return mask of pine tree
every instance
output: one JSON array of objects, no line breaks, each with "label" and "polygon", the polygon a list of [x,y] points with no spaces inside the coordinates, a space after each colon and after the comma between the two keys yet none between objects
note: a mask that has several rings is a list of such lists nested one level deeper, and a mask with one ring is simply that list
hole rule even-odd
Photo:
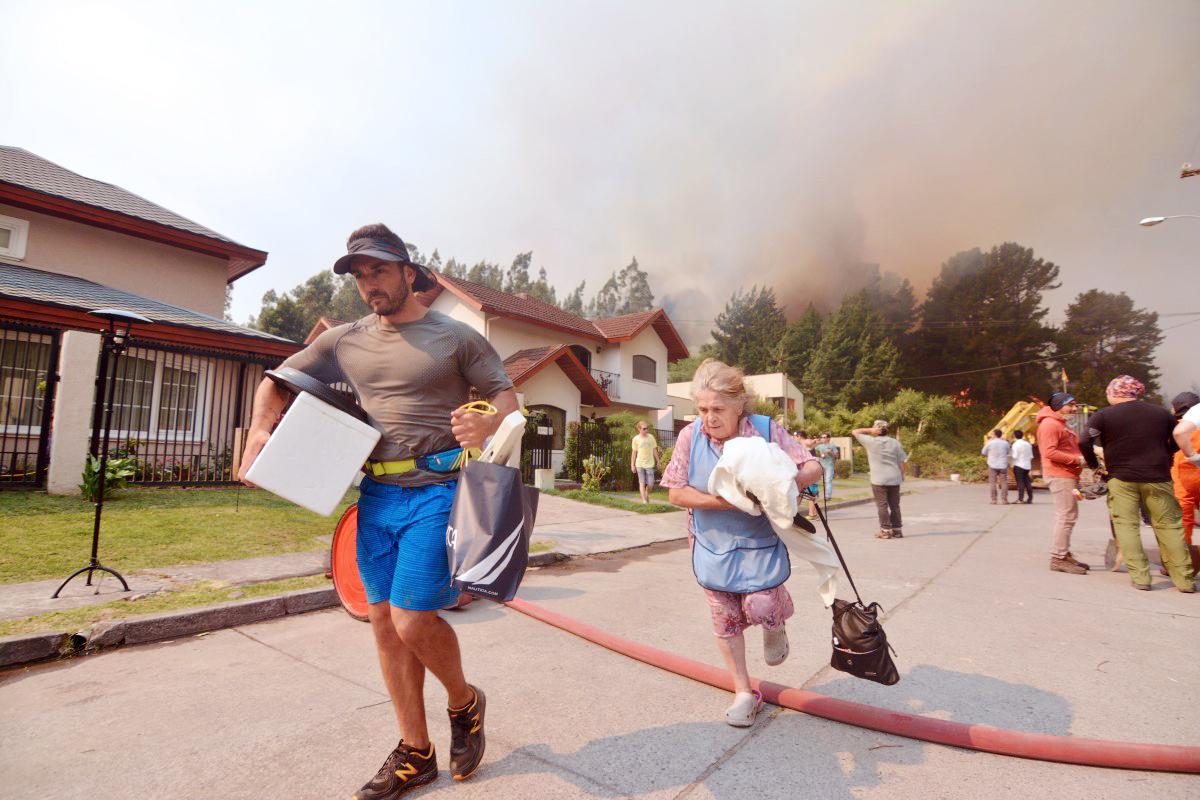
[{"label": "pine tree", "polygon": [[884,398],[894,389],[898,359],[896,347],[889,339],[882,318],[874,309],[867,289],[845,298],[837,310],[825,322],[820,342],[804,375],[802,386],[807,402],[822,407],[829,407],[840,402],[854,407]]},{"label": "pine tree", "polygon": [[1057,287],[1058,266],[1035,256],[1031,249],[1007,242],[985,253],[977,249],[961,252],[946,261],[920,309],[913,361],[908,367],[920,374],[968,372],[923,382],[923,390],[951,395],[967,389],[973,397],[1001,409],[1032,394],[1045,396],[1049,382],[1048,356],[1055,330],[1043,322],[1048,310],[1042,306],[1043,292]]},{"label": "pine tree", "polygon": [[1134,307],[1132,299],[1123,292],[1116,294],[1093,289],[1077,296],[1066,312],[1066,320],[1056,338],[1057,366],[1066,371],[1074,394],[1083,402],[1098,405],[1104,403],[1106,383],[1117,375],[1129,374],[1143,381],[1149,395],[1157,394],[1159,373],[1155,365],[1154,352],[1163,339],[1156,313]]},{"label": "pine tree", "polygon": [[782,352],[779,361],[779,371],[785,372],[790,380],[798,386],[801,385],[807,368],[820,344],[824,319],[811,302],[802,316],[789,324],[785,335],[781,341]]},{"label": "pine tree", "polygon": [[758,374],[779,371],[779,344],[788,328],[783,311],[777,304],[773,289],[755,286],[747,293],[737,290],[715,321],[713,352],[715,357],[729,364],[740,367],[746,374]]}]

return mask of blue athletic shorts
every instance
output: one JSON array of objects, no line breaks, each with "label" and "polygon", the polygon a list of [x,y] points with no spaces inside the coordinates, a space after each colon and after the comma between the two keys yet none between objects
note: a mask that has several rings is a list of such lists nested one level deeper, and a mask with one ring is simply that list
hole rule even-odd
[{"label": "blue athletic shorts", "polygon": [[369,604],[388,601],[391,605],[412,610],[437,610],[455,602],[459,593],[452,587],[446,550],[446,536],[449,516],[457,485],[457,480],[415,488],[406,488],[379,482],[365,476],[360,485],[356,542],[358,566]]}]

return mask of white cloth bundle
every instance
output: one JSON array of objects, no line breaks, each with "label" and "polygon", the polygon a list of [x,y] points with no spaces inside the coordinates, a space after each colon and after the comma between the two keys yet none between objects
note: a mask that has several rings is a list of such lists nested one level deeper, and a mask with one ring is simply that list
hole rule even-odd
[{"label": "white cloth bundle", "polygon": [[[798,510],[799,487],[795,484],[798,470],[794,462],[780,447],[757,436],[732,438],[724,443],[722,455],[709,478],[709,493],[721,497],[739,510],[755,516],[764,513],[777,533],[792,532],[797,535],[788,545],[790,552],[811,563],[817,572],[819,581],[818,590],[824,604],[831,607],[836,594],[839,563],[836,554],[823,531],[810,534],[795,527],[792,521]],[[758,499],[761,509],[749,497],[751,493]]]}]

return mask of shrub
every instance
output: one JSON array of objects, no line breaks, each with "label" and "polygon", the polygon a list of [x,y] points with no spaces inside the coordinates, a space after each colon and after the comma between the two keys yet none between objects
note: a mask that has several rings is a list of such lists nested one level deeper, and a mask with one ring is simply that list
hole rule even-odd
[{"label": "shrub", "polygon": [[954,456],[950,461],[947,468],[947,475],[951,473],[958,473],[964,482],[980,482],[985,480],[987,476],[986,462],[974,453]]},{"label": "shrub", "polygon": [[934,477],[941,478],[947,477],[950,472],[949,466],[956,460],[954,456],[942,446],[931,442],[925,442],[915,446],[910,454],[910,464],[914,469],[914,475],[930,478]]},{"label": "shrub", "polygon": [[852,466],[850,462],[839,459],[835,464],[835,478],[848,478],[851,476]]},{"label": "shrub", "polygon": [[[104,496],[107,500],[114,492],[126,487],[127,479],[135,474],[136,468],[136,459],[130,458],[115,458],[109,457],[105,465],[105,483]],[[89,454],[82,475],[82,481],[79,487],[85,499],[94,503],[99,499],[100,460]]]},{"label": "shrub", "polygon": [[662,450],[659,465],[659,472],[660,474],[665,471],[667,466],[670,462],[673,455],[674,447],[669,447]]},{"label": "shrub", "polygon": [[583,460],[582,491],[586,493],[599,493],[604,478],[609,474],[609,468],[600,457],[593,455]]},{"label": "shrub", "polygon": [[580,450],[580,422],[569,422],[567,428],[567,435],[564,450],[564,457],[561,471],[564,476],[574,481],[580,481],[582,474],[582,456]]}]

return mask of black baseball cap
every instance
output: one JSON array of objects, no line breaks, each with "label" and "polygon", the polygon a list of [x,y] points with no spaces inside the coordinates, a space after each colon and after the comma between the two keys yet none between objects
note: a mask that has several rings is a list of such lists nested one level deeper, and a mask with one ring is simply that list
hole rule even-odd
[{"label": "black baseball cap", "polygon": [[349,272],[355,258],[367,257],[409,265],[414,268],[416,275],[413,284],[413,291],[426,291],[434,288],[437,284],[429,268],[411,260],[406,247],[402,240],[398,245],[378,238],[359,238],[349,242],[346,255],[339,258],[332,267],[335,274],[345,274]]}]

